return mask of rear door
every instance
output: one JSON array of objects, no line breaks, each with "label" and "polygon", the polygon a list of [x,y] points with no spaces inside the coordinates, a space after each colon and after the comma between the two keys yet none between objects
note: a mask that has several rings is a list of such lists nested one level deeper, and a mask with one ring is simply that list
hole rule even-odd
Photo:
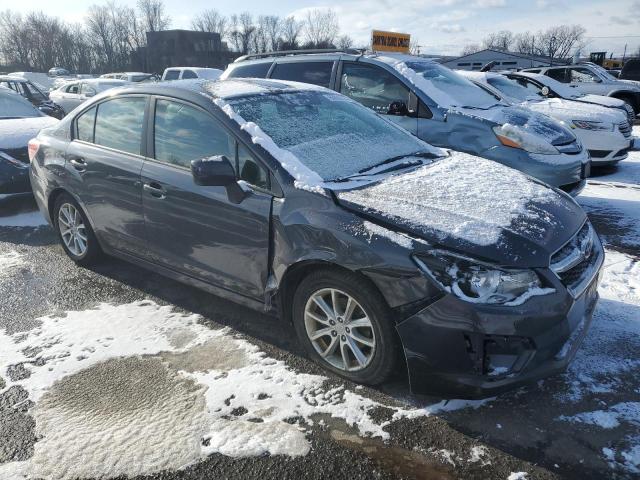
[{"label": "rear door", "polygon": [[65,165],[72,187],[87,210],[93,226],[101,241],[112,248],[142,257],[147,253],[144,243],[144,221],[142,209],[142,185],[140,175],[143,164],[142,148],[146,124],[144,120],[148,97],[141,95],[118,97],[102,102],[79,115],[74,122],[74,140],[69,144]]},{"label": "rear door", "polygon": [[340,77],[336,83],[336,89],[341,93],[355,100],[402,127],[414,135],[418,135],[418,100],[405,84],[392,74],[379,66],[356,62],[343,62],[340,71]]},{"label": "rear door", "polygon": [[[267,171],[245,146],[239,143],[217,119],[195,105],[168,98],[156,98],[148,129],[154,132],[149,147],[151,159],[146,160],[141,174],[144,184],[143,202],[146,234],[150,253],[156,263],[223,288],[261,300],[265,289],[268,272],[270,221],[272,198]],[[234,165],[245,188],[249,193],[239,205],[230,202],[225,188],[199,186],[194,183],[190,168],[190,161],[215,155],[226,155]]]}]

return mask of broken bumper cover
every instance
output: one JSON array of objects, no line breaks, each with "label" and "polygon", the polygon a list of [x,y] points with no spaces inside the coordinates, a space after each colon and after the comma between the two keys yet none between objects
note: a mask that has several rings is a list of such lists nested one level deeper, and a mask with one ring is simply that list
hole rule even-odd
[{"label": "broken bumper cover", "polygon": [[574,298],[567,292],[532,298],[521,306],[506,309],[487,305],[476,305],[465,302],[450,294],[445,296],[398,324],[397,329],[404,347],[412,392],[455,398],[482,398],[489,397],[564,371],[573,358],[588,330],[598,298],[597,290],[599,278],[597,273],[579,297]]}]

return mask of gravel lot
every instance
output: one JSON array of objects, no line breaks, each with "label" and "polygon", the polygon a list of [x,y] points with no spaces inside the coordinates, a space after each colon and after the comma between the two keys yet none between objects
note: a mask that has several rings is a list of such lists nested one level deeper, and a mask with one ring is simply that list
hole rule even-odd
[{"label": "gravel lot", "polygon": [[362,388],[327,374],[305,359],[289,325],[112,258],[91,270],[76,267],[65,255],[29,198],[0,200],[0,478],[275,478],[541,479],[562,477],[579,479],[632,478],[640,474],[640,272],[640,151],[617,167],[597,172],[579,199],[606,243],[607,261],[593,327],[568,372],[491,400],[468,402],[410,395],[402,373],[379,389]]}]

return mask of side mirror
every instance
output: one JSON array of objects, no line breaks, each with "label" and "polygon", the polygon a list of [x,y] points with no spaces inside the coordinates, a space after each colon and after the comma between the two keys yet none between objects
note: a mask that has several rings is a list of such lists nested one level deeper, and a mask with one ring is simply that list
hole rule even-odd
[{"label": "side mirror", "polygon": [[387,114],[389,115],[408,116],[409,112],[407,105],[404,101],[395,101],[390,104]]},{"label": "side mirror", "polygon": [[550,92],[550,90],[548,86],[543,86],[541,90],[542,95],[546,97],[549,96]]},{"label": "side mirror", "polygon": [[240,203],[245,198],[247,194],[238,183],[236,177],[236,173],[229,159],[223,155],[190,161],[191,163],[191,170],[194,181],[197,185],[204,186],[218,186],[225,187],[230,201],[234,203]]}]

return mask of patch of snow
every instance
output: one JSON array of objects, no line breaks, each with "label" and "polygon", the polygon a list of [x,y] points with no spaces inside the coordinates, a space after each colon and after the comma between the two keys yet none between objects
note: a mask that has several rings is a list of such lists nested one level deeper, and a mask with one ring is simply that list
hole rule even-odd
[{"label": "patch of snow", "polygon": [[38,227],[48,225],[46,220],[40,211],[35,211],[31,212],[24,212],[9,216],[0,216],[0,226],[15,227]]},{"label": "patch of snow", "polygon": [[386,238],[395,243],[405,248],[409,249],[413,249],[413,240],[405,235],[398,233],[375,224],[368,221],[364,221],[363,224],[366,229],[371,235],[375,235]]},{"label": "patch of snow", "polygon": [[482,466],[491,465],[491,460],[486,458],[489,454],[487,447],[480,445],[482,446],[475,446],[471,448],[470,454],[469,463],[476,463],[480,462]]},{"label": "patch of snow", "polygon": [[29,140],[37,136],[40,130],[57,124],[60,120],[47,116],[37,117],[13,119],[0,119],[0,149],[10,149],[26,147]]},{"label": "patch of snow", "polygon": [[[254,455],[306,455],[311,447],[304,428],[315,414],[327,414],[357,428],[360,434],[389,438],[383,427],[400,418],[429,415],[425,410],[395,408],[393,419],[379,426],[368,413],[381,404],[341,387],[326,388],[326,377],[299,373],[288,368],[284,362],[268,357],[254,345],[233,335],[229,329],[212,330],[201,324],[199,316],[179,313],[168,306],[159,306],[149,300],[116,306],[103,303],[92,310],[67,312],[63,317],[46,316],[38,319],[39,326],[30,331],[7,335],[0,329],[0,375],[7,380],[6,389],[19,384],[25,389],[36,406],[32,409],[38,436],[33,457],[26,463],[7,464],[0,467],[0,476],[7,472],[39,478],[63,479],[93,477],[132,476],[183,468],[214,452],[236,457]],[[14,381],[9,380],[7,368],[22,363],[29,372],[29,377]],[[300,423],[290,421],[301,417]]]},{"label": "patch of snow", "polygon": [[508,480],[527,480],[528,474],[527,472],[512,472],[507,479]]},{"label": "patch of snow", "polygon": [[372,186],[356,190],[336,193],[340,199],[363,207],[368,211],[375,212],[395,221],[405,221],[415,228],[441,237],[452,236],[480,245],[491,245],[497,243],[505,229],[529,228],[533,220],[544,216],[548,224],[557,221],[544,210],[544,204],[558,203],[561,197],[554,191],[531,180],[520,172],[490,161],[454,151],[452,156],[406,174],[392,176]]},{"label": "patch of snow", "polygon": [[623,402],[615,405],[606,410],[599,410],[581,413],[571,416],[567,416],[563,415],[558,418],[559,420],[577,423],[591,424],[606,429],[610,429],[618,427],[622,421],[633,425],[640,426],[640,402]]},{"label": "patch of snow", "polygon": [[11,251],[6,253],[0,254],[0,276],[5,276],[11,273],[15,269],[24,266],[26,263],[24,259],[23,255],[15,251]]}]

